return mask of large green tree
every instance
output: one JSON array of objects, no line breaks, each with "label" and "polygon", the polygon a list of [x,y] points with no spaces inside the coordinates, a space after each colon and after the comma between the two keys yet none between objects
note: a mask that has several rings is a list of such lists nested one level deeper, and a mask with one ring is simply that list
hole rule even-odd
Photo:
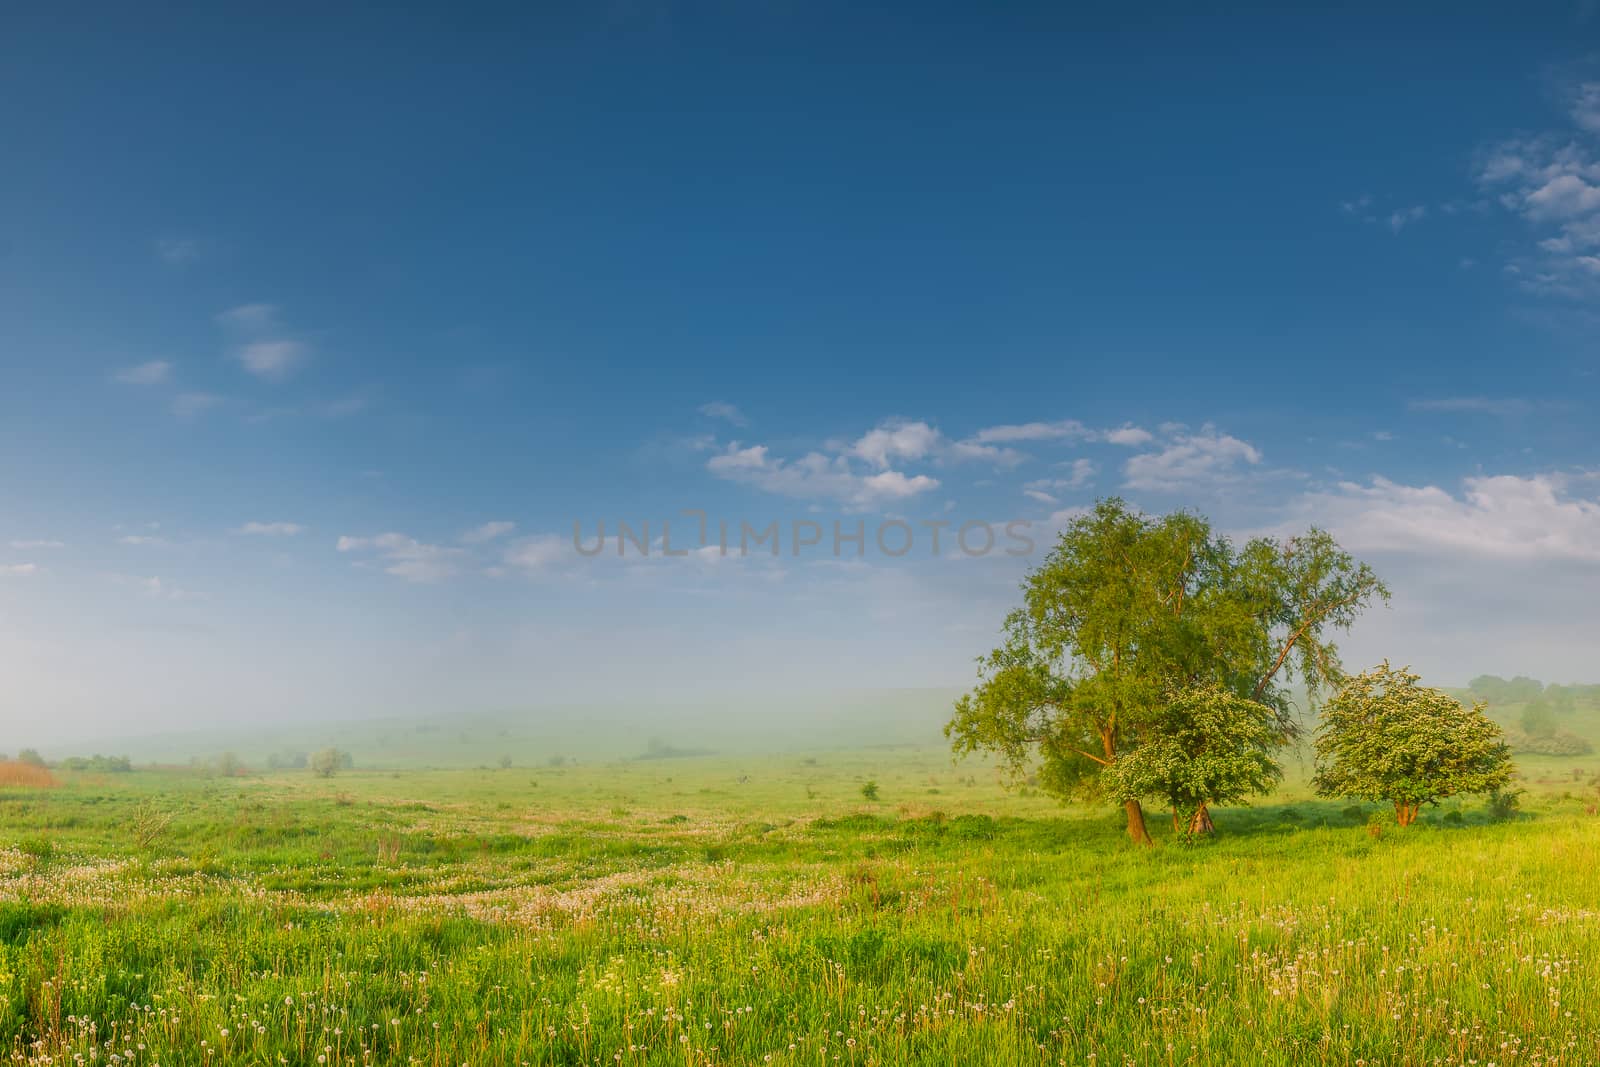
[{"label": "large green tree", "polygon": [[1419,676],[1405,668],[1393,669],[1387,663],[1351,678],[1324,707],[1316,741],[1318,768],[1313,783],[1320,794],[1392,802],[1400,826],[1413,824],[1421,806],[1455,795],[1487,793],[1505,788],[1513,774],[1510,751],[1497,724],[1487,716],[1485,703],[1478,701],[1470,709],[1442,690],[1421,685]]},{"label": "large green tree", "polygon": [[[1259,537],[1237,549],[1199,516],[1184,511],[1153,518],[1111,498],[1069,524],[1045,559],[1022,583],[1022,605],[1005,618],[1002,644],[979,660],[979,684],[958,702],[946,732],[958,752],[993,751],[1018,775],[1036,768],[1042,787],[1058,795],[1104,794],[1102,773],[1145,741],[1171,727],[1170,705],[1192,690],[1209,685],[1270,708],[1280,740],[1296,734],[1288,688],[1297,678],[1314,697],[1343,678],[1330,632],[1347,627],[1370,600],[1388,595],[1381,582],[1321,530],[1281,541]],[[1128,834],[1142,844],[1150,841],[1138,798],[1124,797]],[[1208,824],[1203,801],[1194,813],[1201,826]]]}]

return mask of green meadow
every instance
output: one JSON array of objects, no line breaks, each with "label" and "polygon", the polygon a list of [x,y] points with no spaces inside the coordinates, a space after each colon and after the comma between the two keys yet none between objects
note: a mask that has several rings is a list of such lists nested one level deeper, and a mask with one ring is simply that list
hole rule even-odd
[{"label": "green meadow", "polygon": [[1006,790],[993,767],[931,743],[783,753],[543,762],[449,769],[246,770],[226,777],[199,767],[112,773],[52,771],[53,783],[0,786],[0,1042],[15,1064],[1151,1064],[1600,1064],[1600,760],[1539,758],[1524,766],[1522,810],[1507,817],[1470,800],[1429,809],[1417,826],[1397,828],[1382,807],[1313,799],[1293,759],[1284,791],[1253,806],[1218,809],[1214,839],[1188,842],[1152,809],[1156,849],[1129,845],[1115,807],[1066,807],[1028,788]]}]

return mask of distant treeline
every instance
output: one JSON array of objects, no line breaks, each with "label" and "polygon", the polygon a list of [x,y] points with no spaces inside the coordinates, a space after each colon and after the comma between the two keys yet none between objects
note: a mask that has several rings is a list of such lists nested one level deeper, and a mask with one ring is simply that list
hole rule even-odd
[{"label": "distant treeline", "polygon": [[1494,708],[1510,705],[1522,705],[1516,727],[1508,727],[1505,732],[1506,741],[1517,753],[1553,756],[1577,756],[1589,754],[1594,748],[1588,740],[1562,728],[1562,719],[1575,714],[1580,704],[1592,706],[1600,702],[1600,685],[1546,685],[1530,677],[1518,676],[1508,680],[1494,675],[1482,675],[1469,682],[1470,695]]},{"label": "distant treeline", "polygon": [[[61,759],[55,766],[60,769],[70,771],[83,771],[103,773],[127,773],[133,770],[130,758],[126,756],[105,756],[96,754],[90,757],[76,756]],[[27,766],[46,769],[50,765],[36,749],[26,747],[17,754],[15,762]],[[0,752],[0,763],[9,762],[9,757]]]},{"label": "distant treeline", "polygon": [[1493,706],[1506,704],[1529,703],[1544,700],[1559,712],[1573,711],[1577,702],[1600,702],[1600,684],[1565,685],[1557,684],[1546,685],[1536,679],[1525,676],[1518,676],[1508,680],[1494,675],[1480,675],[1470,681],[1468,687],[1472,695]]}]

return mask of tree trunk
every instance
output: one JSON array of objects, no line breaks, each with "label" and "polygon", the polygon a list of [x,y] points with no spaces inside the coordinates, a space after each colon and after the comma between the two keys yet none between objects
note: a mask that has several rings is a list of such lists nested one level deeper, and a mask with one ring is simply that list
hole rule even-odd
[{"label": "tree trunk", "polygon": [[1403,827],[1412,825],[1416,818],[1420,805],[1395,802],[1396,817],[1398,825]]},{"label": "tree trunk", "polygon": [[1191,835],[1209,834],[1214,832],[1214,826],[1206,804],[1202,803],[1192,816],[1189,822],[1188,831]]},{"label": "tree trunk", "polygon": [[1135,843],[1147,846],[1154,844],[1147,830],[1141,805],[1138,800],[1127,800],[1124,805],[1127,817],[1127,833]]}]

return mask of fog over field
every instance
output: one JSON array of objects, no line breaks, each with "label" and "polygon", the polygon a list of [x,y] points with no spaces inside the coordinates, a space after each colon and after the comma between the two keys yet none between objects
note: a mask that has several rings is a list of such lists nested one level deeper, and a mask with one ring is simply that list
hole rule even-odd
[{"label": "fog over field", "polygon": [[545,2],[521,5],[114,5],[0,5],[0,1062],[18,1067],[952,1067],[1597,1067],[1600,1040],[1600,3],[1302,4]]}]

